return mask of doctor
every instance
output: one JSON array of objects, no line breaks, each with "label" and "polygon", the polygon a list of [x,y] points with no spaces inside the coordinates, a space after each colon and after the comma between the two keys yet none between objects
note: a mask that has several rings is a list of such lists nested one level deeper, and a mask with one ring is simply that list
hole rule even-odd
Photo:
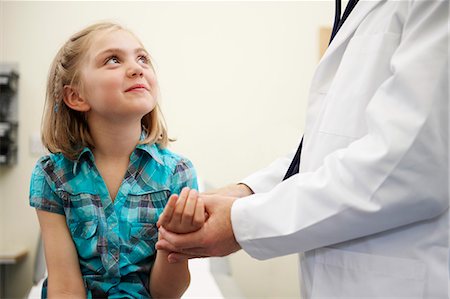
[{"label": "doctor", "polygon": [[360,0],[337,33],[317,68],[311,87],[303,143],[292,163],[294,153],[281,158],[237,184],[225,187],[212,194],[202,194],[209,217],[202,230],[186,235],[178,235],[161,228],[162,239],[156,247],[171,250],[170,261],[176,261],[197,256],[223,256],[242,249],[255,258],[266,259],[299,252],[303,298],[448,298],[449,268],[449,197],[448,150],[449,66],[448,1],[366,1]]}]

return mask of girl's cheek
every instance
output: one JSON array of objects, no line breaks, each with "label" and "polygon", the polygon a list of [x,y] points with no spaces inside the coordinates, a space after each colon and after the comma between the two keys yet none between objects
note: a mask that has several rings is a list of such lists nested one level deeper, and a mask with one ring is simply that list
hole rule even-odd
[{"label": "girl's cheek", "polygon": [[153,74],[152,73],[149,77],[149,81],[152,86],[157,86],[158,84],[158,82],[156,76]]},{"label": "girl's cheek", "polygon": [[152,91],[152,95],[153,93],[154,95],[158,93],[159,89],[158,80],[157,82],[156,77],[153,77],[149,78],[150,87]]}]

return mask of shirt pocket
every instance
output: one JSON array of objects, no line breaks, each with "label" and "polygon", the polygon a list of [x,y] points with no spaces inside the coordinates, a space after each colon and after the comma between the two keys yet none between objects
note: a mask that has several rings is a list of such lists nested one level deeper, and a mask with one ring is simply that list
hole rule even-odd
[{"label": "shirt pocket", "polygon": [[77,222],[98,220],[100,215],[100,211],[102,204],[100,198],[97,194],[85,193],[71,193],[64,190],[59,190],[56,192],[62,200],[66,218],[68,223]]},{"label": "shirt pocket", "polygon": [[122,219],[126,219],[127,225],[129,228],[129,236],[127,244],[125,244],[126,249],[124,251],[129,253],[128,257],[131,263],[137,263],[142,260],[155,253],[155,245],[158,239],[158,230],[156,225],[157,221],[165,206],[170,195],[170,190],[160,190],[156,191],[152,190],[152,191],[132,193],[128,195],[127,202],[121,212],[122,214]]},{"label": "shirt pocket", "polygon": [[155,245],[158,239],[158,232],[157,227],[155,223],[131,223],[129,233],[129,239],[122,251],[128,252],[127,257],[130,263],[136,264],[142,261],[155,253]]},{"label": "shirt pocket", "polygon": [[98,228],[98,220],[89,220],[91,221],[86,221],[72,222],[68,225],[79,256],[84,260],[90,259],[99,255],[97,251],[98,235],[97,236]]},{"label": "shirt pocket", "polygon": [[312,291],[312,298],[414,298],[423,298],[423,294],[425,282],[426,267],[424,263],[417,260],[382,256],[338,250],[329,248],[324,248],[316,251],[315,260],[314,280]]},{"label": "shirt pocket", "polygon": [[126,219],[128,223],[156,223],[159,217],[163,211],[166,204],[170,195],[170,190],[160,190],[156,191],[152,190],[153,191],[139,192],[133,192],[128,195],[127,200],[121,212],[122,214],[122,219]]},{"label": "shirt pocket", "polygon": [[141,241],[139,240],[150,241],[156,241],[158,232],[157,229],[156,224],[150,223],[133,223],[132,225],[131,223],[130,234],[130,238],[136,242],[134,243]]}]

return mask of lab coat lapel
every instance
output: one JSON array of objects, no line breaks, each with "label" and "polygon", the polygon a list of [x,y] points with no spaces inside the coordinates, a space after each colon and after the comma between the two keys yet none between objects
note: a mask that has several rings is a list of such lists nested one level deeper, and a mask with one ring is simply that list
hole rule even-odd
[{"label": "lab coat lapel", "polygon": [[368,1],[360,0],[348,18],[338,32],[333,41],[325,52],[316,70],[312,86],[312,90],[328,90],[330,80],[334,75],[341,60],[335,56],[342,56],[345,50],[345,46],[348,42],[348,41],[361,23],[370,12],[378,5],[387,0],[372,0]]},{"label": "lab coat lapel", "polygon": [[366,1],[361,0],[356,6],[348,18],[338,32],[333,41],[325,53],[324,58],[325,59],[333,54],[333,52],[340,48],[352,35],[358,27],[359,25],[372,10],[379,4],[386,0]]}]

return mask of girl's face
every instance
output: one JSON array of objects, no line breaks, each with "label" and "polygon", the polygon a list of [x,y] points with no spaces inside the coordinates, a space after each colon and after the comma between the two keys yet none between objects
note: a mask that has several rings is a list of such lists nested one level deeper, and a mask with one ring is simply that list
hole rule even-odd
[{"label": "girl's face", "polygon": [[114,30],[99,33],[93,39],[86,55],[86,62],[82,70],[81,77],[83,89],[83,96],[89,105],[88,118],[99,119],[116,122],[124,121],[139,120],[145,115],[154,109],[159,91],[155,74],[150,62],[148,54],[137,39],[130,33],[124,30]]}]

